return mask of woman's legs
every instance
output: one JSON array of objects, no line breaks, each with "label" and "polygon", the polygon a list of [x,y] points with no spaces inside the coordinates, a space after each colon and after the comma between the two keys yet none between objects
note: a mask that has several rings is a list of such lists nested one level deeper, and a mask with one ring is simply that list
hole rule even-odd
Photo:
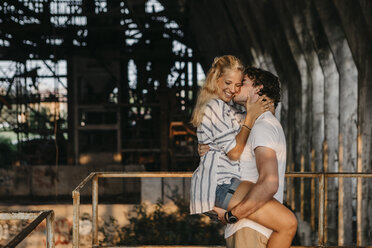
[{"label": "woman's legs", "polygon": [[[250,219],[264,226],[273,230],[267,245],[268,248],[273,247],[290,247],[292,241],[297,229],[297,220],[294,214],[287,208],[275,199],[272,199],[265,204],[255,212],[248,217]],[[234,207],[241,202],[248,193],[253,185],[251,182],[243,181],[238,187],[231,199],[228,206],[228,211]]]}]

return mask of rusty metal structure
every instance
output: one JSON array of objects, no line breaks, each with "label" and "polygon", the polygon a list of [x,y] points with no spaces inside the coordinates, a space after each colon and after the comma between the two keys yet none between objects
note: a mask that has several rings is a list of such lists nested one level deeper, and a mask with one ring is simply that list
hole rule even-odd
[{"label": "rusty metal structure", "polygon": [[19,244],[44,220],[46,220],[46,248],[55,248],[54,237],[54,226],[53,228],[54,220],[54,214],[53,210],[47,210],[43,211],[0,211],[0,220],[34,220],[23,229],[20,233],[11,239],[3,248],[10,248],[15,247]]},{"label": "rusty metal structure", "polygon": [[[183,155],[176,152],[177,148],[169,145],[169,123],[182,121],[187,124],[198,88],[198,81],[204,74],[198,63],[198,56],[190,46],[180,25],[174,19],[175,13],[170,9],[166,9],[157,1],[78,0],[74,1],[60,0],[21,0],[19,1],[3,1],[0,5],[1,34],[0,45],[2,64],[0,85],[1,91],[0,104],[2,131],[16,131],[19,151],[23,155],[31,153],[26,149],[32,145],[35,151],[36,136],[41,139],[38,144],[50,142],[52,158],[46,161],[36,161],[31,158],[21,159],[21,163],[72,164],[88,164],[94,162],[98,157],[110,162],[127,164],[142,163],[153,167],[152,170],[183,169],[170,167]],[[193,148],[194,141],[186,139],[187,146]],[[186,153],[187,157],[195,157],[193,150]],[[154,130],[154,125],[160,128]]]},{"label": "rusty metal structure", "polygon": [[[372,173],[372,110],[372,71],[370,67],[372,60],[372,5],[370,0],[231,0],[14,0],[5,0],[0,3],[0,137],[6,131],[16,133],[18,156],[6,163],[22,166],[45,164],[55,167],[56,172],[44,176],[58,186],[58,165],[108,166],[112,165],[125,166],[140,165],[141,171],[192,171],[197,165],[194,130],[187,125],[201,80],[216,56],[227,54],[236,55],[247,64],[267,69],[281,78],[282,102],[277,110],[277,116],[281,122],[287,138],[287,171],[306,173]],[[361,225],[360,245],[369,245],[372,241],[372,183],[365,178],[340,178],[325,180],[325,199],[327,203],[324,238],[326,245],[356,244],[355,233],[348,231],[351,226]],[[304,178],[288,178],[291,187],[287,193],[287,203],[315,228],[314,210],[321,199],[294,197],[319,191],[314,179],[310,182]]]}]

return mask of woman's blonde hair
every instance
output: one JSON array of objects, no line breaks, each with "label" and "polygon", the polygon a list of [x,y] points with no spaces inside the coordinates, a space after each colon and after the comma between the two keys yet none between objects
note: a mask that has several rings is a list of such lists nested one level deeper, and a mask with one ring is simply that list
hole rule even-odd
[{"label": "woman's blonde hair", "polygon": [[242,63],[239,59],[234,56],[230,55],[226,55],[215,58],[211,68],[208,72],[204,84],[199,91],[198,97],[192,115],[190,123],[195,127],[197,127],[201,124],[205,109],[207,103],[212,99],[218,98],[219,88],[217,82],[220,77],[222,77],[227,70],[238,70],[242,72],[244,71],[244,67]]}]

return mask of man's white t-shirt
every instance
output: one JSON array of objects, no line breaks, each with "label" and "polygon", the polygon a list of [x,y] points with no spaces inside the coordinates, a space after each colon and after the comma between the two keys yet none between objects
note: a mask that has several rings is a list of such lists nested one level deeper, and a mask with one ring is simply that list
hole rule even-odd
[{"label": "man's white t-shirt", "polygon": [[[284,133],[281,125],[277,118],[269,111],[258,117],[252,129],[240,159],[241,171],[241,180],[250,181],[256,183],[259,175],[256,165],[256,160],[254,151],[256,147],[262,146],[270,148],[275,151],[278,162],[278,169],[279,185],[277,193],[273,197],[282,203],[283,199],[284,182],[286,163],[286,142]],[[225,239],[232,235],[241,228],[249,227],[261,233],[269,238],[272,232],[273,231],[255,222],[248,219],[243,219],[234,224],[228,224],[225,230]]]}]

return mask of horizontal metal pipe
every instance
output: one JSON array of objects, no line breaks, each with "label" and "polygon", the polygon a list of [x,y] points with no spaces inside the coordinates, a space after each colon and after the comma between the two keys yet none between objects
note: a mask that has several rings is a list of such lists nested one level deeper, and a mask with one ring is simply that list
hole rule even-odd
[{"label": "horizontal metal pipe", "polygon": [[96,173],[94,172],[92,172],[74,189],[72,193],[74,198],[74,193],[77,192],[79,192],[86,184],[87,183],[93,178]]},{"label": "horizontal metal pipe", "polygon": [[[193,173],[189,172],[92,172],[89,176],[84,179],[75,189],[74,191],[80,191],[85,185],[89,181],[96,175],[99,177],[108,178],[108,177],[113,178],[118,177],[116,178],[143,177],[177,177],[175,178],[182,177],[191,177]],[[332,172],[327,173],[323,173],[301,172],[289,172],[284,175],[287,177],[311,178],[314,178],[323,175],[327,177],[361,177],[372,178],[372,173],[330,173]]]},{"label": "horizontal metal pipe", "polygon": [[336,178],[343,177],[361,178],[372,178],[372,173],[326,173],[325,176],[328,177]]},{"label": "horizontal metal pipe", "polygon": [[188,172],[171,172],[173,173],[165,172],[135,172],[115,173],[109,173],[111,172],[105,173],[100,173],[102,172],[98,173],[97,172],[97,176],[103,178],[132,178],[130,177],[137,178],[152,178],[157,177],[172,178],[183,178],[192,177],[192,173]]},{"label": "horizontal metal pipe", "polygon": [[320,174],[299,174],[289,173],[284,175],[286,176],[284,177],[289,178],[316,178],[320,176]]},{"label": "horizontal metal pipe", "polygon": [[3,211],[1,212],[0,213],[0,220],[24,220],[33,219],[37,218],[40,214],[44,212],[45,211],[29,212],[7,212]]},{"label": "horizontal metal pipe", "polygon": [[[192,172],[93,172],[85,178],[74,190],[73,192],[78,192],[96,175],[102,178],[154,178],[158,177],[171,178],[187,178],[192,177]],[[320,173],[306,172],[289,172],[284,175],[288,178],[315,178],[321,175],[332,178],[339,177],[353,177],[368,178],[372,178],[372,173],[334,173],[330,172],[326,173],[318,172]]]}]

